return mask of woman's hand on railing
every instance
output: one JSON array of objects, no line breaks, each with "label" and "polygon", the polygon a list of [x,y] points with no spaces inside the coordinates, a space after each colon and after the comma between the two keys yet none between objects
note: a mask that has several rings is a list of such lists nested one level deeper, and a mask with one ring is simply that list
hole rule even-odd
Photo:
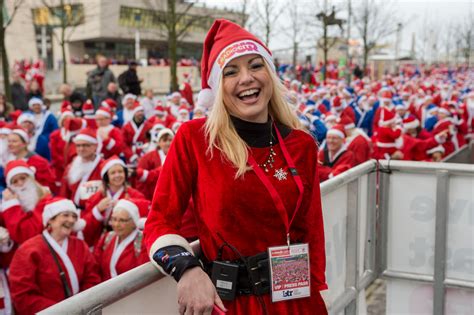
[{"label": "woman's hand on railing", "polygon": [[200,314],[211,315],[214,305],[218,306],[222,311],[227,311],[223,303],[218,295],[214,286],[208,275],[199,267],[195,267],[185,271],[178,283],[177,288],[179,309],[179,313],[187,315]]}]

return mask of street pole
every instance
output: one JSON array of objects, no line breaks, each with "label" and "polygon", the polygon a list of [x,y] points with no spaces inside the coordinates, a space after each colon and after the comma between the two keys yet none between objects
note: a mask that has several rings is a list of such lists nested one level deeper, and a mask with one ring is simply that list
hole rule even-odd
[{"label": "street pole", "polygon": [[348,0],[348,11],[347,30],[347,42],[346,61],[347,73],[346,75],[347,79],[347,83],[349,84],[351,80],[351,71],[350,66],[351,62],[350,47],[351,27],[352,10],[351,1],[352,0]]},{"label": "street pole", "polygon": [[135,34],[135,60],[138,62],[140,58],[140,32],[137,28]]}]

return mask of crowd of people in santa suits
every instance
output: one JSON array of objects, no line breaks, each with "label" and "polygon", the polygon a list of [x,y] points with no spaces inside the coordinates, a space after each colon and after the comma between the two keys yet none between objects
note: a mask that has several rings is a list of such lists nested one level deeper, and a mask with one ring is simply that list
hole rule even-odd
[{"label": "crowd of people in santa suits", "polygon": [[[150,206],[156,182],[174,136],[182,124],[189,120],[206,116],[207,109],[193,103],[192,90],[189,86],[161,101],[148,94],[142,98],[127,93],[122,99],[122,110],[113,99],[106,99],[97,104],[79,99],[64,100],[59,113],[54,114],[44,108],[41,98],[29,99],[29,111],[13,113],[8,121],[0,121],[0,189],[2,193],[0,224],[0,284],[3,288],[0,304],[8,313],[13,306],[17,314],[31,314],[54,304],[72,295],[142,264],[148,260],[142,240],[142,228]],[[304,126],[319,145],[319,180],[324,181],[372,158],[425,161],[438,161],[459,149],[472,138],[474,131],[474,107],[473,72],[461,71],[448,73],[436,70],[424,75],[385,77],[381,80],[357,79],[348,84],[344,80],[332,79],[306,86],[295,80],[283,80],[288,89],[287,97]],[[181,228],[181,235],[190,240],[195,239],[196,231],[191,200]]]}]

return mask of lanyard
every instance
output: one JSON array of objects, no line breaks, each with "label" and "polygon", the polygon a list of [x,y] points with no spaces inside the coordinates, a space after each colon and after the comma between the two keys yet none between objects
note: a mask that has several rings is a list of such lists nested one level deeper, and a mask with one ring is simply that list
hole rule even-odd
[{"label": "lanyard", "polygon": [[295,218],[296,214],[299,209],[302,202],[304,191],[303,184],[301,178],[296,169],[294,162],[289,153],[278,129],[275,124],[273,124],[283,153],[283,155],[289,168],[290,173],[295,181],[299,191],[299,194],[295,209],[292,216],[291,220],[289,220],[287,211],[280,196],[277,191],[263,171],[258,165],[253,156],[249,153],[248,162],[252,167],[260,181],[262,182],[270,194],[276,207],[276,208],[284,222],[286,229],[287,243],[289,247],[290,243],[290,236],[289,234],[291,225]]}]

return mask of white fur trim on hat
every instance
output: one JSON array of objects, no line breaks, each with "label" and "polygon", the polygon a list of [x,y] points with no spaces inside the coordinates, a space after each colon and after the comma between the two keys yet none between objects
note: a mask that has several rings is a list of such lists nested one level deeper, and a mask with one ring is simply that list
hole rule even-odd
[{"label": "white fur trim on hat", "polygon": [[19,125],[24,122],[32,122],[30,123],[35,124],[35,119],[34,115],[28,112],[25,112],[20,115],[17,120],[17,124],[19,124]]},{"label": "white fur trim on hat", "polygon": [[414,120],[408,123],[404,123],[403,126],[404,130],[414,129],[418,127],[419,127],[420,124],[418,120],[416,120],[418,119]]},{"label": "white fur trim on hat", "polygon": [[120,159],[116,158],[118,159],[113,159],[109,161],[105,164],[101,170],[101,177],[104,177],[108,170],[112,167],[116,165],[120,165],[125,168],[126,168],[126,166],[124,162]]},{"label": "white fur trim on hat", "polygon": [[29,167],[19,166],[17,167],[15,167],[8,172],[6,178],[6,182],[8,186],[11,185],[11,179],[15,176],[19,174],[26,174],[34,178],[35,170]]},{"label": "white fur trim on hat", "polygon": [[108,118],[112,118],[110,113],[104,110],[98,109],[95,114],[95,116],[101,115],[106,117]]},{"label": "white fur trim on hat", "polygon": [[275,67],[273,61],[273,59],[269,52],[261,45],[257,42],[249,39],[245,39],[240,41],[234,42],[222,49],[212,66],[211,71],[209,75],[208,82],[209,87],[215,91],[218,88],[218,84],[221,77],[221,73],[225,66],[232,60],[238,57],[251,54],[257,54],[263,57],[266,61],[272,70],[275,71]]},{"label": "white fur trim on hat", "polygon": [[49,220],[59,214],[63,212],[73,212],[79,217],[80,214],[74,203],[71,200],[67,199],[62,199],[55,202],[46,205],[44,208],[42,216],[43,220],[43,226],[47,226]]},{"label": "white fur trim on hat", "polygon": [[135,99],[137,98],[136,95],[129,93],[128,93],[126,94],[125,95],[122,100],[122,104],[123,104],[129,99],[137,100]]},{"label": "white fur trim on hat", "polygon": [[82,134],[78,134],[73,140],[74,143],[77,143],[79,141],[84,141],[89,142],[94,144],[98,144],[98,142],[97,138],[89,136],[89,135]]},{"label": "white fur trim on hat", "polygon": [[172,137],[174,136],[174,132],[170,129],[168,128],[164,128],[159,131],[156,139],[157,139],[158,142],[163,136],[167,134],[168,135],[172,136]]},{"label": "white fur trim on hat", "polygon": [[113,209],[113,213],[117,212],[121,210],[125,210],[133,221],[136,227],[138,227],[140,218],[139,211],[137,205],[130,201],[125,199],[120,199],[114,207]]},{"label": "white fur trim on hat", "polygon": [[35,97],[31,98],[28,102],[28,107],[30,108],[35,104],[40,104],[41,106],[45,106],[44,105],[43,101],[39,98],[38,97]]},{"label": "white fur trim on hat", "polygon": [[22,139],[25,143],[29,143],[29,139],[30,140],[28,135],[27,132],[22,129],[14,129],[13,128],[12,133],[16,134],[22,138]]},{"label": "white fur trim on hat", "polygon": [[135,113],[139,111],[144,111],[144,107],[141,105],[138,106],[134,108],[133,108],[132,113],[133,115],[137,114]]},{"label": "white fur trim on hat", "polygon": [[327,131],[327,135],[333,135],[338,136],[343,139],[345,138],[345,137],[344,133],[339,130],[335,129],[330,129]]},{"label": "white fur trim on hat", "polygon": [[427,154],[430,155],[436,152],[439,152],[444,153],[445,151],[444,147],[442,145],[438,145],[438,146],[432,148],[426,151]]}]

